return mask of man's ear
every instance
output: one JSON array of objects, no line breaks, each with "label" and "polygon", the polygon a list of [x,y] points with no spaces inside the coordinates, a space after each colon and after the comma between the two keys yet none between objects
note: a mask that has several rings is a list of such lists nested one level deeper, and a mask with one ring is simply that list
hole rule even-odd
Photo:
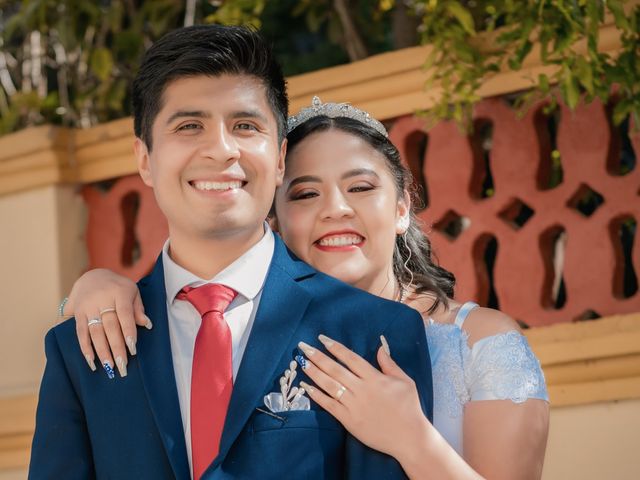
[{"label": "man's ear", "polygon": [[147,146],[143,140],[137,137],[136,138],[134,144],[134,153],[136,157],[137,164],[139,173],[144,183],[148,186],[153,187],[153,183],[152,179],[150,163],[149,152]]},{"label": "man's ear", "polygon": [[411,199],[408,191],[405,189],[402,198],[398,199],[396,217],[396,234],[401,235],[405,233],[409,227],[410,223]]},{"label": "man's ear", "polygon": [[278,161],[277,165],[276,182],[276,186],[278,187],[282,185],[285,171],[285,160],[287,148],[287,138],[283,139],[280,149]]}]

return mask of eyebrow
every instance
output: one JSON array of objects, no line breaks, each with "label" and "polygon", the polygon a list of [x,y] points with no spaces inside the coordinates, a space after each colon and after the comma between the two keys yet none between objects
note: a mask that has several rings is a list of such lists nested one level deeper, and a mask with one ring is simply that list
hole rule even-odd
[{"label": "eyebrow", "polygon": [[370,175],[379,178],[379,176],[375,170],[367,168],[358,168],[349,171],[342,175],[341,179],[345,179],[361,175]]},{"label": "eyebrow", "polygon": [[256,119],[262,122],[267,122],[267,119],[264,114],[258,110],[247,110],[243,111],[232,112],[231,119],[246,118],[251,118]]},{"label": "eyebrow", "polygon": [[[287,192],[293,187],[298,184],[303,183],[309,182],[314,183],[322,183],[322,179],[318,176],[306,175],[304,176],[296,177],[290,182],[287,188]],[[379,178],[379,176],[374,170],[366,168],[357,168],[344,173],[341,177],[341,179],[345,179],[361,175],[370,175]]]},{"label": "eyebrow", "polygon": [[209,118],[212,116],[208,113],[203,111],[186,111],[180,110],[173,113],[168,119],[166,123],[167,125],[172,123],[176,119],[187,117],[204,118]]},{"label": "eyebrow", "polygon": [[306,176],[302,176],[294,178],[289,184],[287,188],[287,192],[293,187],[298,184],[303,183],[309,182],[316,183],[321,183],[322,181],[320,177],[308,175],[304,175]]},{"label": "eyebrow", "polygon": [[[166,123],[167,125],[180,118],[190,117],[193,118],[211,118],[211,114],[207,112],[199,110],[188,111],[186,110],[180,110],[173,113],[168,119]],[[230,117],[233,119],[244,118],[251,118],[256,119],[262,122],[267,122],[267,118],[258,110],[246,110],[242,111],[237,111],[232,113]]]}]

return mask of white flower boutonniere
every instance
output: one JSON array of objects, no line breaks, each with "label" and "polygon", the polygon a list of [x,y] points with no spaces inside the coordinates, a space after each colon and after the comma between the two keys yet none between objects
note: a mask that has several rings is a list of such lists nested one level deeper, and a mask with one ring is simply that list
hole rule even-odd
[{"label": "white flower boutonniere", "polygon": [[276,413],[285,411],[300,410],[310,410],[310,404],[309,398],[305,396],[305,392],[304,388],[293,386],[293,382],[297,375],[297,362],[291,361],[289,367],[279,381],[280,387],[280,392],[274,392],[270,393],[264,397],[264,404],[271,412]]}]

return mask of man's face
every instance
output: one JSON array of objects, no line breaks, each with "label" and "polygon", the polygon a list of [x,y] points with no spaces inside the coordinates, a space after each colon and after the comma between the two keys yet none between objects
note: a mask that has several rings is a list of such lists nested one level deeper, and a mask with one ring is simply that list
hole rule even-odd
[{"label": "man's face", "polygon": [[271,206],[276,186],[283,182],[285,143],[279,145],[276,120],[267,100],[264,86],[257,78],[243,75],[222,75],[217,77],[199,76],[178,79],[168,84],[162,97],[162,106],[152,125],[152,151],[138,138],[135,147],[140,173],[144,182],[153,188],[158,204],[168,220],[171,237],[200,239],[211,238],[247,237],[262,232],[262,224]]}]

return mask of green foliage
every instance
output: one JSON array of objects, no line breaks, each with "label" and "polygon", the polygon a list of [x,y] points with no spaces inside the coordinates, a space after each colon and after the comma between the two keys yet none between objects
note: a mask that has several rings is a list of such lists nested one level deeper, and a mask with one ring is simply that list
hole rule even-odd
[{"label": "green foliage", "polygon": [[181,3],[173,0],[88,2],[84,0],[30,0],[14,1],[0,0],[0,9],[3,13],[0,22],[1,35],[0,44],[0,134],[30,125],[46,122],[84,127],[128,115],[130,85],[140,57],[145,47],[167,31],[180,26],[184,9]]},{"label": "green foliage", "polygon": [[[569,108],[575,108],[582,97],[587,103],[597,98],[606,102],[614,95],[617,99],[613,114],[614,123],[619,124],[630,114],[634,115],[636,125],[640,125],[640,62],[640,5],[621,0],[492,0],[483,1],[415,0],[412,6],[421,19],[420,30],[423,42],[434,47],[424,67],[430,69],[428,87],[439,83],[444,89],[443,97],[428,114],[435,119],[452,119],[463,125],[469,125],[473,105],[478,99],[477,90],[488,77],[502,69],[519,70],[535,45],[539,45],[542,64],[558,66],[551,76],[541,74],[537,80],[537,87],[518,98],[518,106],[525,106],[541,98],[548,98],[551,107],[555,106],[557,92]],[[606,14],[613,18],[622,41],[622,53],[617,57],[599,52],[600,28],[605,22]],[[580,41],[586,45],[586,53],[577,51],[576,46]],[[487,46],[480,36],[492,35],[493,41]]]},{"label": "green foliage", "polygon": [[[425,88],[440,87],[444,91],[441,99],[428,113],[432,120],[451,119],[469,127],[473,104],[479,100],[478,90],[488,77],[502,70],[520,71],[532,52],[539,54],[543,65],[556,65],[555,74],[537,76],[535,88],[518,96],[516,105],[523,108],[542,98],[548,99],[548,111],[554,108],[559,97],[573,109],[581,99],[609,101],[613,98],[613,121],[618,125],[631,115],[640,126],[640,7],[637,2],[616,0],[306,0],[197,0],[191,21],[201,23],[243,24],[260,28],[272,42],[288,76],[349,61],[355,51],[350,41],[361,41],[365,52],[371,55],[394,48],[397,30],[408,27],[407,19],[417,22],[420,42],[434,46],[424,65],[429,77]],[[85,127],[130,114],[130,86],[143,50],[164,33],[185,24],[186,0],[0,0],[0,134],[43,122]],[[617,57],[599,51],[601,26],[613,20],[623,46]],[[397,23],[399,10],[405,13],[405,24]],[[584,46],[579,54],[576,44]]]}]

